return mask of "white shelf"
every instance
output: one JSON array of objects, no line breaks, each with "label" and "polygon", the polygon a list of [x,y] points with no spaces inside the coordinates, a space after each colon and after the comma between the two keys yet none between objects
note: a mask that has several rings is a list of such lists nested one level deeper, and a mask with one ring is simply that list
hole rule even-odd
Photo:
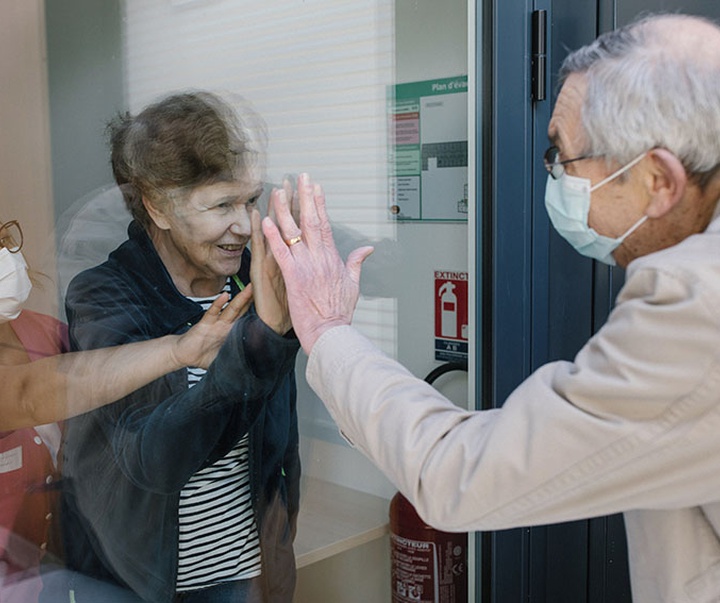
[{"label": "white shelf", "polygon": [[362,545],[383,536],[388,530],[388,520],[389,500],[315,478],[303,477],[297,535],[295,541],[296,566],[300,568]]}]

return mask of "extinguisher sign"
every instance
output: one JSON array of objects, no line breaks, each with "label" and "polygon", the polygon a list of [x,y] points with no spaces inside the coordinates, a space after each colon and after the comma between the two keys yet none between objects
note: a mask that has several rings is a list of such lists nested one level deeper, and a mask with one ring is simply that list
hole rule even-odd
[{"label": "extinguisher sign", "polygon": [[443,271],[437,270],[434,274],[435,308],[435,359],[442,361],[467,361],[468,357],[468,272]]}]

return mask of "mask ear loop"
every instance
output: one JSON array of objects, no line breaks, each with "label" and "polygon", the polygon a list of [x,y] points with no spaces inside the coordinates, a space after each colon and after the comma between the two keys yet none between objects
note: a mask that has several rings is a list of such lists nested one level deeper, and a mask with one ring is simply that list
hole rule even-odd
[{"label": "mask ear loop", "polygon": [[636,230],[648,219],[648,215],[643,215],[633,226],[620,237],[619,242],[621,243]]},{"label": "mask ear loop", "polygon": [[648,152],[643,152],[643,153],[627,164],[595,185],[590,188],[590,193],[596,190],[602,186],[615,179],[633,167],[643,159]]}]

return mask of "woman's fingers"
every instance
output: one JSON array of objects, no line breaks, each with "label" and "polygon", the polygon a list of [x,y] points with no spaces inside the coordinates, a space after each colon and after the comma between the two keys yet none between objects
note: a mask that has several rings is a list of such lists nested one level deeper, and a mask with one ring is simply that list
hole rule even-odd
[{"label": "woman's fingers", "polygon": [[221,293],[218,297],[211,305],[203,316],[204,321],[211,324],[220,321],[231,323],[241,316],[245,314],[251,305],[253,297],[252,284],[249,284],[228,303],[229,294],[226,292]]},{"label": "woman's fingers", "polygon": [[224,309],[220,315],[220,320],[228,322],[233,322],[248,311],[253,300],[253,288],[252,283],[248,283],[243,290],[236,295]]},{"label": "woman's fingers", "polygon": [[223,307],[227,302],[229,298],[229,294],[223,291],[213,302],[204,315],[210,318],[215,318],[219,317],[222,311]]},{"label": "woman's fingers", "polygon": [[251,213],[251,248],[252,256],[257,258],[264,257],[265,253],[265,242],[262,230],[260,213],[257,209],[253,209]]}]

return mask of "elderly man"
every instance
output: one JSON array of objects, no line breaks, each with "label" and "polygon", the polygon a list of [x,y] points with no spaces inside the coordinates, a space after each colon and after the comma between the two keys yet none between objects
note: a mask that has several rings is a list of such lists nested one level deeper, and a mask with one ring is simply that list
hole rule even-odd
[{"label": "elderly man", "polygon": [[562,69],[562,88],[548,129],[552,146],[545,159],[549,175],[545,202],[554,225],[582,254],[627,268],[627,281],[606,324],[570,362],[553,362],[536,371],[510,395],[502,409],[480,412],[462,411],[382,354],[349,325],[357,295],[361,263],[372,249],[356,249],[344,266],[335,250],[320,188],[300,179],[301,228],[289,216],[283,192],[275,194],[278,226],[266,219],[263,228],[286,279],[294,327],[309,358],[308,379],[348,438],[389,476],[429,523],[446,530],[488,530],[563,521],[625,511],[635,603],[720,600],[720,224],[717,218],[720,178],[720,28],[699,18],[672,15],[650,17],[604,36],[568,57]]}]

